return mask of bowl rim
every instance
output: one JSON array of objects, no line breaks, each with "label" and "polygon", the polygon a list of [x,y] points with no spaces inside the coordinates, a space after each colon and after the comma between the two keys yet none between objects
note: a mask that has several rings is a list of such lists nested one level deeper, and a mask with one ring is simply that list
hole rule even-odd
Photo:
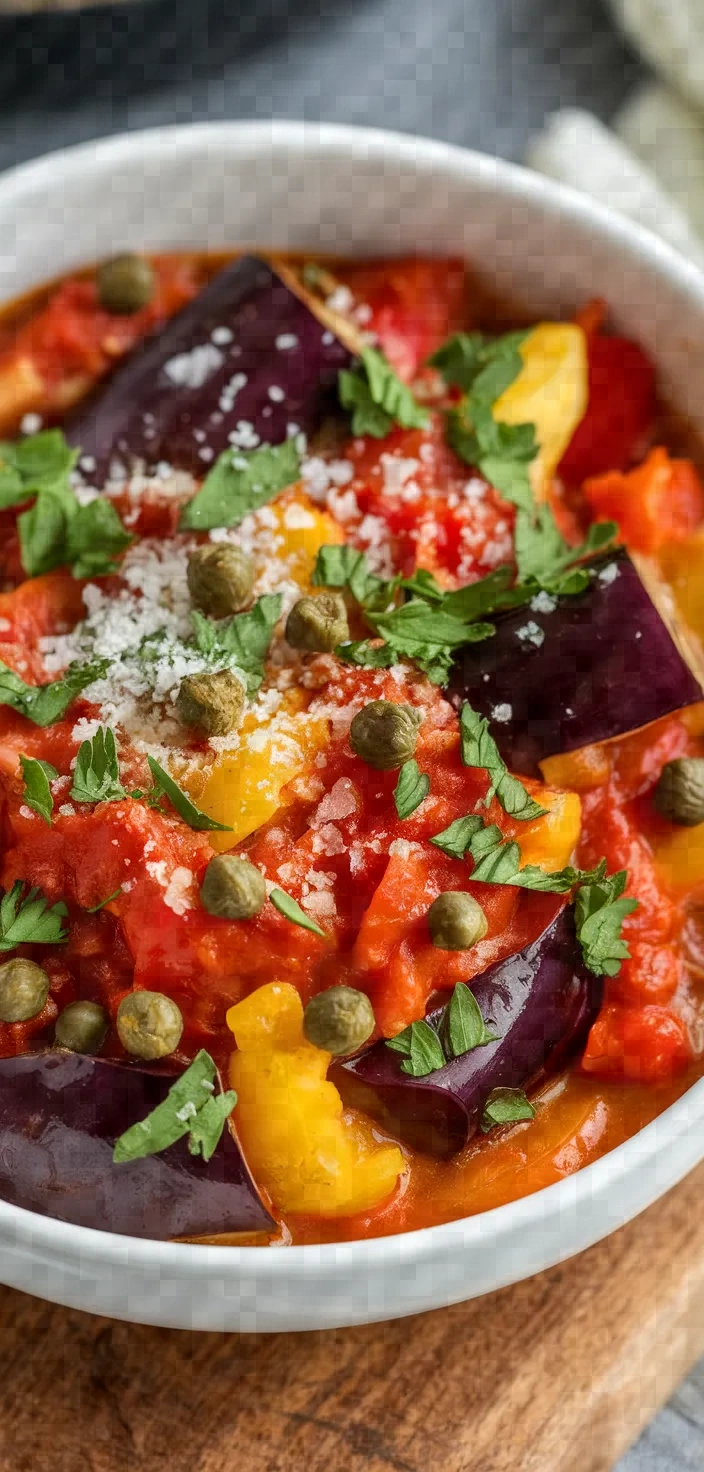
[{"label": "bowl rim", "polygon": [[[612,1181],[652,1166],[666,1142],[670,1146],[704,1116],[704,1081],[702,1077],[645,1127],[590,1164],[537,1191],[483,1212],[439,1224],[384,1236],[333,1243],[259,1247],[167,1241],[134,1237],[71,1224],[0,1200],[0,1240],[28,1241],[34,1258],[38,1253],[74,1255],[84,1263],[104,1264],[109,1257],[129,1261],[130,1267],[152,1269],[157,1266],[206,1275],[215,1264],[242,1277],[265,1274],[275,1280],[314,1263],[318,1277],[334,1276],[345,1267],[396,1265],[436,1258],[445,1243],[468,1250],[490,1237],[499,1249],[499,1238],[538,1226],[541,1218],[566,1210],[577,1213],[606,1193]],[[55,188],[58,174],[79,176],[84,167],[109,170],[112,165],[156,155],[175,157],[190,146],[205,142],[235,151],[279,149],[297,157],[343,153],[348,161],[402,163],[419,173],[445,172],[536,207],[547,216],[565,219],[618,247],[704,307],[704,273],[653,232],[574,189],[511,162],[448,143],[415,135],[343,124],[278,120],[202,122],[143,129],[59,149],[0,173],[0,207],[47,184]],[[607,1220],[594,1239],[608,1235],[628,1217]],[[660,1193],[655,1183],[652,1200]]]}]

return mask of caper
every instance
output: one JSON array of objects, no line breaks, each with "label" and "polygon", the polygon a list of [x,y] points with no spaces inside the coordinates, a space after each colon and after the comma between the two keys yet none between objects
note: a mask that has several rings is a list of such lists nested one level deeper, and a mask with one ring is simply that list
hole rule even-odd
[{"label": "caper", "polygon": [[0,1020],[7,1023],[16,1023],[30,1020],[39,1014],[45,1005],[49,994],[50,979],[46,972],[32,961],[21,958],[17,958],[0,965]]},{"label": "caper", "polygon": [[187,572],[188,587],[193,603],[207,614],[216,619],[224,618],[244,608],[250,599],[254,582],[255,570],[253,560],[239,547],[225,543],[200,546],[189,557]]},{"label": "caper", "polygon": [[292,648],[308,652],[332,652],[338,645],[348,638],[349,630],[346,607],[343,597],[336,593],[324,593],[313,597],[303,597],[293,607],[288,616],[285,632],[287,641]]},{"label": "caper", "polygon": [[119,1005],[116,1019],[118,1035],[127,1052],[144,1060],[154,1060],[169,1055],[176,1049],[183,1031],[183,1018],[179,1008],[171,998],[161,993],[143,990],[128,994]]},{"label": "caper", "polygon": [[100,1004],[87,1000],[77,1000],[67,1005],[62,1011],[57,1019],[55,1027],[55,1042],[58,1047],[82,1054],[96,1054],[104,1041],[108,1026],[108,1016],[105,1010]]},{"label": "caper", "polygon": [[438,896],[428,910],[428,922],[433,946],[449,950],[464,950],[470,948],[485,936],[488,924],[484,911],[473,896],[466,892],[448,891]]},{"label": "caper", "polygon": [[246,859],[229,854],[215,856],[208,864],[200,890],[200,898],[205,909],[212,915],[229,920],[242,920],[252,918],[261,910],[266,900],[266,885],[261,872]]},{"label": "caper", "polygon": [[704,758],[690,757],[671,760],[664,765],[653,795],[654,805],[659,813],[673,823],[683,826],[694,826],[704,822]]},{"label": "caper", "polygon": [[152,265],[143,257],[133,253],[125,253],[104,262],[97,269],[97,292],[100,305],[109,312],[120,315],[132,315],[151,303],[155,289],[155,275]]},{"label": "caper", "polygon": [[365,993],[344,985],[336,985],[318,994],[307,1004],[304,1014],[304,1031],[307,1038],[313,1045],[336,1056],[351,1054],[361,1047],[371,1035],[375,1026],[375,1017],[371,1002]]},{"label": "caper", "polygon": [[241,681],[231,670],[224,670],[214,673],[205,673],[185,677],[181,683],[177,699],[178,714],[185,725],[199,728],[211,736],[222,736],[234,731],[240,723],[245,703],[245,690]]},{"label": "caper", "polygon": [[353,749],[360,758],[375,768],[385,770],[398,768],[413,756],[416,748],[418,728],[423,718],[421,712],[409,705],[397,704],[384,700],[376,700],[365,705],[352,720],[350,730],[350,741]]}]

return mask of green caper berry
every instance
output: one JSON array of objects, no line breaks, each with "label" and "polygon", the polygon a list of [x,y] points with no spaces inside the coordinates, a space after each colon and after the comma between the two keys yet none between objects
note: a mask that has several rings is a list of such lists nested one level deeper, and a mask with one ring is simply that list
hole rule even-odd
[{"label": "green caper berry", "polygon": [[250,599],[254,582],[255,570],[253,560],[238,547],[227,544],[212,544],[197,548],[189,558],[187,570],[188,587],[193,603],[205,613],[216,619],[224,618],[243,609]]},{"label": "green caper berry", "polygon": [[50,987],[50,979],[46,972],[32,961],[21,958],[16,958],[0,965],[0,1021],[11,1023],[27,1021],[38,1015],[46,1004]]},{"label": "green caper berry", "polygon": [[183,1018],[179,1008],[171,998],[161,993],[143,990],[128,994],[119,1005],[116,1022],[119,1038],[128,1053],[145,1060],[154,1060],[171,1054],[177,1047],[183,1031]]},{"label": "green caper berry", "polygon": [[62,1011],[57,1019],[55,1027],[55,1043],[60,1048],[82,1054],[92,1055],[98,1052],[104,1040],[108,1026],[108,1016],[105,1010],[100,1004],[87,1000],[77,1000],[67,1005]]},{"label": "green caper berry", "polygon": [[378,700],[369,703],[353,718],[350,729],[350,742],[355,753],[368,764],[378,769],[387,770],[398,768],[413,756],[416,748],[418,728],[423,720],[421,712],[409,705]]},{"label": "green caper berry", "polygon": [[365,993],[344,985],[337,985],[316,995],[306,1006],[304,1014],[304,1032],[307,1039],[315,1046],[336,1056],[348,1055],[355,1052],[368,1040],[375,1028],[375,1017],[371,1002]]},{"label": "green caper berry", "polygon": [[464,950],[470,948],[483,938],[487,931],[488,923],[484,912],[473,896],[465,892],[449,891],[440,894],[429,908],[428,921],[433,946],[448,950]]},{"label": "green caper berry", "polygon": [[208,864],[200,890],[201,902],[209,914],[228,920],[245,920],[254,917],[262,908],[266,900],[266,884],[261,872],[246,859],[229,854],[215,856]]},{"label": "green caper berry", "polygon": [[185,725],[199,728],[210,736],[227,735],[238,727],[243,713],[245,702],[245,690],[241,681],[231,670],[224,670],[212,674],[206,673],[188,676],[182,680],[177,699],[178,714]]},{"label": "green caper berry", "polygon": [[120,315],[132,315],[151,303],[155,290],[155,274],[152,266],[144,257],[131,253],[126,253],[102,263],[97,270],[97,292],[100,305],[109,312]]},{"label": "green caper berry", "polygon": [[287,641],[292,648],[308,652],[332,652],[338,645],[348,638],[349,628],[345,603],[342,595],[334,593],[324,593],[314,597],[304,597],[295,604],[288,615],[285,632]]},{"label": "green caper berry", "polygon": [[682,826],[696,826],[704,821],[704,758],[676,758],[665,764],[653,794],[654,805],[659,813],[673,823]]}]

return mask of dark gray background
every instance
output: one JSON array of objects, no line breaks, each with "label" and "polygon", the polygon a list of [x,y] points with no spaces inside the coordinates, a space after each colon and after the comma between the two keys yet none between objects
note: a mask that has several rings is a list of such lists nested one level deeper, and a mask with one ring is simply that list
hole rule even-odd
[{"label": "dark gray background", "polygon": [[[521,160],[528,139],[548,112],[565,105],[585,106],[607,121],[643,72],[633,53],[614,28],[600,0],[303,0],[290,6],[278,0],[135,0],[118,8],[42,18],[0,19],[0,169],[62,146],[125,129],[202,119],[279,117],[334,120],[426,134]],[[701,1366],[622,1463],[618,1472],[685,1472],[704,1467],[704,1370]]]}]

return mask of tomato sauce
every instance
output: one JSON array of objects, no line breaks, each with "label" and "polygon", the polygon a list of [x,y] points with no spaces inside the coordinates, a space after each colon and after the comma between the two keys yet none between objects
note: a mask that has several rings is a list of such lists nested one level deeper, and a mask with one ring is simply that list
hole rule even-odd
[{"label": "tomato sauce", "polygon": [[[288,923],[270,904],[252,921],[223,924],[164,889],[162,865],[198,887],[217,842],[132,795],[87,809],[69,802],[70,770],[79,745],[75,724],[96,714],[80,697],[66,717],[43,729],[0,707],[0,769],[5,847],[3,887],[25,879],[68,906],[69,943],[21,949],[48,969],[52,989],[45,1009],[28,1023],[0,1024],[0,1057],[23,1052],[50,1038],[58,1010],[78,996],[102,1002],[112,1016],[132,986],[160,989],[178,1002],[186,1023],[175,1061],[185,1064],[204,1046],[224,1070],[233,1042],[224,1020],[226,1009],[273,977],[293,983],[305,1001],[335,982],[369,993],[380,1037],[392,1037],[425,1012],[429,1002],[535,938],[535,905],[516,887],[466,884],[466,864],[428,846],[429,838],[487,799],[486,818],[548,867],[571,822],[565,795],[580,794],[581,822],[576,862],[588,869],[605,856],[610,872],[624,867],[639,907],[623,924],[631,955],[605,984],[603,1005],[581,1058],[539,1088],[537,1119],[475,1138],[450,1162],[407,1151],[409,1169],[392,1199],[368,1213],[325,1221],[294,1216],[286,1223],[293,1242],[345,1240],[418,1228],[491,1208],[560,1179],[617,1146],[680,1096],[702,1072],[704,946],[692,897],[704,880],[704,854],[683,889],[669,854],[670,827],[653,809],[652,790],[665,762],[681,756],[704,756],[704,720],[699,707],[607,744],[548,759],[543,765],[544,783],[526,781],[527,790],[556,803],[551,832],[509,818],[490,794],[487,772],[461,765],[456,716],[440,692],[412,671],[351,669],[322,654],[309,662],[305,682],[281,696],[296,734],[324,691],[324,718],[331,726],[321,781],[314,730],[279,786],[274,809],[243,833],[237,849],[267,874],[285,874],[287,890],[337,898],[324,924],[332,943]],[[351,472],[331,509],[333,534],[366,551],[382,537],[393,572],[431,571],[443,588],[455,589],[512,560],[515,509],[477,473],[471,483],[434,417],[426,430],[393,429],[383,441],[358,435],[337,449]],[[701,533],[704,499],[695,467],[655,449],[642,465],[656,414],[653,370],[637,345],[599,334],[599,311],[583,319],[589,340],[589,408],[551,480],[550,497],[563,530],[587,524],[592,515],[615,515],[627,544],[664,560]],[[55,422],[106,375],[114,363],[195,295],[221,260],[187,255],[156,258],[157,289],[151,305],[120,319],[100,309],[91,273],[80,274],[9,310],[0,324],[0,433],[14,434],[28,413]],[[431,384],[425,360],[450,333],[486,318],[457,261],[335,265],[335,281],[365,303],[365,320],[401,377]],[[41,641],[72,631],[83,616],[83,583],[63,569],[24,581],[14,511],[0,512],[4,590],[0,595],[0,658],[30,684],[45,679]],[[401,824],[393,807],[396,771],[363,770],[350,750],[343,713],[351,700],[386,698],[423,707],[417,762],[430,779],[430,797]],[[485,937],[469,951],[444,952],[429,944],[425,915],[434,897],[454,887],[476,892],[489,922]],[[66,778],[55,823],[39,827],[23,800],[19,754],[48,761]],[[152,496],[132,512],[127,495],[115,502],[139,537],[173,537],[179,506]],[[144,752],[125,741],[120,771],[127,795],[150,785]],[[202,771],[189,779],[192,798],[205,800],[213,760],[195,738],[182,742],[184,766],[202,756]],[[612,388],[626,376],[633,390],[625,401]],[[110,1057],[125,1052],[111,1032]],[[118,580],[97,580],[107,595]]]}]

